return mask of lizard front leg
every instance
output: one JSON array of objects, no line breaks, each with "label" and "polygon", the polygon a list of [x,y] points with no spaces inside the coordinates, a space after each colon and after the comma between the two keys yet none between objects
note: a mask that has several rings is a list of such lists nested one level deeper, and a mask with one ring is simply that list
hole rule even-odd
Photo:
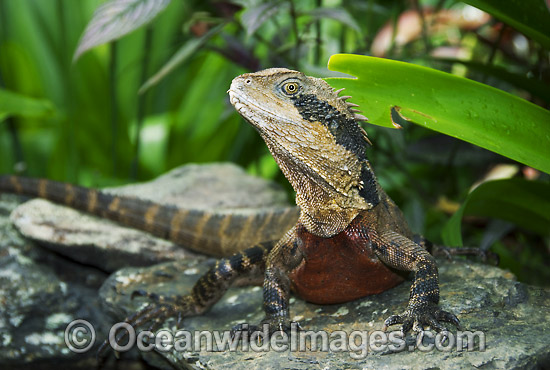
[{"label": "lizard front leg", "polygon": [[[176,318],[178,328],[183,318],[202,314],[218,301],[233,284],[241,282],[246,283],[260,281],[264,271],[266,259],[271,248],[262,246],[256,246],[235,254],[228,258],[221,259],[196,282],[190,294],[184,295],[164,296],[140,290],[133,292],[132,296],[146,296],[151,302],[133,315],[124,320],[135,328],[144,326],[150,331],[154,331],[169,318]],[[98,357],[102,358],[109,343],[107,339],[98,351]],[[128,332],[124,333],[116,338],[116,342],[120,343]]]},{"label": "lizard front leg", "polygon": [[440,321],[450,322],[455,325],[459,326],[459,319],[453,314],[445,311],[438,307],[439,294],[438,271],[434,257],[418,244],[403,236],[393,231],[387,231],[380,234],[373,235],[373,248],[378,257],[389,266],[403,271],[415,271],[414,279],[411,287],[408,307],[402,314],[390,316],[384,323],[384,328],[396,324],[402,324],[402,332],[407,333],[411,328],[416,332],[421,332],[424,326],[428,325],[438,331],[446,330]]},{"label": "lizard front leg", "polygon": [[304,258],[302,250],[300,246],[301,242],[297,235],[294,227],[281,239],[273,249],[267,258],[263,290],[263,305],[266,316],[262,324],[268,323],[270,334],[279,331],[288,331],[290,328],[289,303],[290,293],[290,280],[288,275],[290,271],[297,267]]}]

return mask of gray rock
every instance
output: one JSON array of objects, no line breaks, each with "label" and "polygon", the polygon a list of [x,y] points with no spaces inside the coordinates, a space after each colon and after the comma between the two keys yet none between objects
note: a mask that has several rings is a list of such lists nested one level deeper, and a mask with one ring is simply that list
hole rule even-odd
[{"label": "gray rock", "polygon": [[[155,365],[170,363],[174,368],[210,368],[260,369],[271,368],[306,369],[312,368],[441,369],[468,369],[472,368],[497,369],[534,369],[550,367],[550,290],[518,283],[511,274],[495,267],[464,261],[440,261],[440,277],[443,309],[456,313],[461,321],[463,331],[482,332],[486,342],[480,341],[478,334],[468,341],[466,337],[460,351],[455,343],[449,351],[415,349],[415,337],[408,335],[402,350],[387,348],[376,352],[366,345],[367,355],[363,358],[360,347],[353,351],[338,351],[338,343],[331,350],[315,351],[308,347],[303,351],[291,350],[259,352],[238,350],[234,351],[207,351],[205,345],[188,351],[146,352],[143,357]],[[340,331],[350,334],[355,330],[367,332],[367,338],[374,339],[375,332],[381,330],[384,319],[405,309],[410,287],[410,281],[381,294],[341,305],[320,306],[307,303],[297,298],[292,298],[291,312],[294,320],[299,321],[305,330],[323,330],[337,338],[342,338]],[[101,296],[108,310],[122,318],[134,313],[148,301],[142,297],[130,299],[131,293],[138,288],[164,295],[188,293],[196,279],[208,268],[209,262],[178,261],[147,268],[127,268],[112,275],[101,288]],[[260,287],[234,287],[205,315],[185,319],[181,328],[191,331],[227,330],[239,323],[258,324],[263,317],[261,305],[262,295]],[[426,334],[422,346],[434,347],[436,342]],[[175,319],[164,322],[163,327],[175,330]],[[454,343],[457,336],[457,329],[449,327],[453,339],[443,344]],[[471,351],[464,348],[469,342],[473,347]],[[362,338],[359,333],[355,339]]]},{"label": "gray rock", "polygon": [[[172,244],[69,209],[36,199],[21,205],[24,198],[0,193],[0,368],[57,368],[61,365],[73,368],[93,368],[96,364],[95,353],[113,321],[101,308],[98,290],[108,275],[103,271],[132,264],[143,265],[169,259],[185,259],[191,256],[198,262],[204,260]],[[114,190],[126,194],[197,208],[228,210],[235,208],[254,208],[286,204],[286,194],[270,183],[245,174],[243,170],[233,165],[216,165],[202,166],[190,165],[175,170],[151,183],[126,187]],[[95,346],[85,353],[72,353],[66,343],[64,335],[68,324],[77,319],[87,320],[95,328],[97,336]],[[117,368],[141,369],[144,364],[126,356],[126,361],[116,363]],[[30,238],[23,238],[14,225],[14,221],[21,232]]]},{"label": "gray rock", "polygon": [[78,355],[70,351],[64,341],[64,330],[70,322],[76,319],[85,319],[97,327],[107,328],[108,318],[100,308],[97,292],[98,287],[106,277],[105,273],[61,259],[47,251],[42,250],[19,235],[9,220],[8,215],[22,200],[16,196],[0,195],[0,368],[8,367],[53,363],[70,365],[74,368],[89,368],[95,364],[93,352],[83,355]]},{"label": "gray rock", "polygon": [[[11,217],[14,224],[24,236],[77,261],[100,268],[106,271],[114,271],[125,266],[148,266],[162,261],[195,258],[196,254],[170,242],[152,236],[144,232],[121,226],[111,221],[84,214],[80,212],[39,199],[35,199],[23,204],[13,212]],[[232,209],[256,209],[270,207],[288,206],[287,194],[273,183],[247,174],[239,167],[232,164],[209,164],[207,165],[186,165],[175,169],[150,182],[105,190],[113,193],[135,196],[167,204],[173,204],[183,208],[215,210],[222,212],[227,212]]]},{"label": "gray rock", "polygon": [[[91,218],[96,226],[91,228],[88,241],[69,251],[75,245],[59,246],[61,242],[79,230],[89,230],[79,225],[81,214],[69,213],[64,220],[50,217],[55,211],[38,203],[32,212],[22,207],[13,212],[20,198],[0,195],[0,361],[0,368],[55,368],[61,364],[75,368],[89,368],[95,365],[94,350],[81,354],[71,353],[64,341],[64,331],[70,321],[81,318],[89,321],[97,330],[96,345],[107,337],[108,329],[115,321],[130,315],[148,302],[142,297],[131,298],[131,293],[138,288],[161,294],[185,294],[214,260],[201,257],[188,259],[176,249],[164,249],[156,238],[140,239],[135,245],[128,242],[132,235],[120,240],[119,247],[144,248],[129,251],[111,250],[113,239],[102,238],[110,224]],[[151,364],[160,368],[288,368],[292,369],[327,368],[439,368],[530,369],[550,367],[550,290],[517,283],[511,274],[494,267],[461,261],[440,261],[442,307],[457,314],[465,330],[482,331],[485,337],[485,345],[477,338],[465,342],[474,344],[473,351],[453,349],[449,351],[410,349],[416,343],[411,335],[406,338],[404,350],[398,351],[386,348],[382,352],[366,347],[368,354],[362,358],[362,347],[352,351],[339,351],[341,346],[324,351],[314,350],[308,345],[304,351],[291,350],[261,352],[239,349],[235,351],[208,351],[205,346],[187,351],[147,352],[142,356]],[[320,306],[307,303],[298,298],[292,298],[292,317],[301,323],[305,330],[324,330],[335,337],[357,330],[366,331],[370,340],[389,314],[401,312],[406,306],[410,281],[387,292],[342,305]],[[274,204],[286,201],[286,196],[276,190],[265,198],[262,192],[268,185],[262,182],[255,185],[261,200],[256,203],[242,205],[241,201],[254,200],[256,191],[237,184],[233,191],[231,177],[240,170],[218,168],[213,171],[185,167],[168,176],[179,180],[147,188],[151,200],[162,191],[165,201],[174,203],[181,186],[187,195],[185,205],[199,208],[205,199],[210,201],[206,208],[226,209]],[[262,294],[260,287],[237,287],[231,289],[211,311],[204,315],[183,320],[182,328],[189,330],[227,330],[242,322],[257,324],[264,317],[261,306]],[[107,274],[93,266],[113,269],[131,262],[143,264],[181,257],[178,261],[164,263],[154,267],[126,268],[114,274],[102,284]],[[13,227],[8,217],[11,212],[23,232],[71,258],[67,258],[40,247],[22,238]],[[143,365],[133,360],[138,352],[122,355],[133,369]],[[175,320],[171,319],[164,326],[175,330]],[[112,230],[113,238],[127,229],[121,228]],[[430,346],[436,342],[425,336],[423,344]],[[241,195],[228,196],[226,192],[241,190]],[[200,175],[194,181],[189,178],[193,172]],[[95,246],[96,240],[102,240],[103,246]],[[118,260],[108,266],[106,259]],[[135,195],[133,186],[127,191]],[[100,299],[96,290],[101,286]],[[43,213],[39,219],[34,213]]]}]

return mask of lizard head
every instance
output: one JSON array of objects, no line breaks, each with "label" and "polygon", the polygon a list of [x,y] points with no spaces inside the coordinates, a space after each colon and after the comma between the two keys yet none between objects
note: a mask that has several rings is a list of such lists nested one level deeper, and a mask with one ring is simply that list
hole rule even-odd
[{"label": "lizard head", "polygon": [[346,102],[347,96],[341,96],[322,79],[307,76],[300,72],[281,68],[273,68],[253,73],[244,74],[234,79],[229,90],[230,100],[238,112],[258,130],[281,169],[297,193],[297,202],[303,212],[310,213],[330,209],[331,213],[340,212],[353,214],[356,210],[373,208],[379,201],[376,182],[365,153],[368,142],[365,132],[356,121],[366,119],[351,107],[357,106]]}]

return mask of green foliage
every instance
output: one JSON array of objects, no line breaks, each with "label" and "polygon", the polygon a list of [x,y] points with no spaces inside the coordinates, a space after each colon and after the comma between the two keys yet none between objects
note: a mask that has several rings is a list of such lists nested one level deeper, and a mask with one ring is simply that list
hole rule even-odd
[{"label": "green foliage", "polygon": [[11,116],[38,117],[44,117],[52,114],[54,109],[50,101],[43,99],[38,99],[32,98],[6,90],[0,88],[0,121],[5,118]]},{"label": "green foliage", "polygon": [[510,221],[524,228],[550,237],[550,197],[550,183],[546,183],[519,179],[508,179],[487,182],[477,187],[469,194],[459,210],[453,215],[443,230],[443,240],[446,245],[462,245],[461,226],[461,220],[464,215],[472,215],[496,218]]},{"label": "green foliage", "polygon": [[509,0],[505,1],[499,0],[463,0],[464,2],[487,12],[493,15],[498,19],[503,21],[515,28],[547,48],[550,48],[550,15],[547,3],[543,0],[532,0],[528,2],[521,0]]},{"label": "green foliage", "polygon": [[212,29],[200,37],[190,40],[184,44],[182,46],[155,75],[151,77],[142,85],[138,91],[138,93],[142,94],[150,88],[158,83],[179,66],[194,55],[205,43],[223,28],[219,26]]},{"label": "green foliage", "polygon": [[337,89],[346,88],[346,94],[351,95],[353,102],[367,108],[371,123],[391,127],[396,124],[391,119],[391,109],[395,107],[402,117],[425,127],[460,139],[490,150],[541,170],[550,173],[550,157],[545,154],[550,146],[550,112],[542,108],[517,97],[486,85],[450,74],[420,66],[386,59],[363,56],[342,54],[332,56],[329,62],[329,69],[355,76],[357,78],[330,78],[325,80]]},{"label": "green foliage", "polygon": [[80,41],[73,59],[75,61],[86,51],[94,47],[117,39],[129,33],[138,29],[152,20],[163,10],[169,5],[170,0],[140,0],[124,1],[110,0],[100,6],[95,12],[92,19],[88,24]]}]

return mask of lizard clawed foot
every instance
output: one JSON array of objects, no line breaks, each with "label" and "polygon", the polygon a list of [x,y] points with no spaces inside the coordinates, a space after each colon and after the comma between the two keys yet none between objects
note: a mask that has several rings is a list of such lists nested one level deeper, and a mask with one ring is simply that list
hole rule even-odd
[{"label": "lizard clawed foot", "polygon": [[484,263],[489,263],[496,266],[499,264],[499,257],[496,253],[489,251],[483,250],[479,248],[469,247],[450,247],[438,245],[433,245],[432,255],[437,256],[445,256],[448,260],[452,260],[453,256],[473,256],[478,258]]},{"label": "lizard clawed foot", "polygon": [[415,333],[422,333],[424,329],[424,326],[429,326],[437,332],[442,332],[448,330],[439,322],[449,322],[458,327],[460,327],[459,319],[452,313],[442,310],[435,304],[429,303],[431,304],[426,304],[410,307],[400,315],[393,315],[386,319],[384,323],[383,330],[386,331],[388,327],[397,324],[402,324],[401,331],[404,335],[412,328]]},{"label": "lizard clawed foot", "polygon": [[[144,327],[148,331],[153,332],[159,328],[167,319],[177,317],[177,327],[181,327],[180,326],[185,314],[189,313],[191,307],[190,302],[191,298],[178,296],[174,297],[165,297],[152,293],[148,293],[142,290],[137,290],[132,293],[131,300],[136,296],[145,296],[154,301],[127,318],[123,321],[132,326],[135,330],[140,327]],[[107,349],[112,344],[109,337],[102,344],[99,348],[96,355],[98,365],[102,363],[108,352]],[[114,343],[118,344],[125,340],[129,334],[128,330],[122,330],[122,333],[115,333]],[[118,358],[118,353],[115,349],[114,354]]]},{"label": "lizard clawed foot", "polygon": [[259,333],[254,335],[256,335],[268,338],[278,333],[283,334],[290,335],[294,329],[295,332],[303,329],[298,322],[291,321],[287,319],[266,319],[262,320],[261,325],[250,325],[245,323],[234,326],[231,331],[231,335],[233,338],[239,334],[241,339],[247,336],[250,338],[254,333]]}]

